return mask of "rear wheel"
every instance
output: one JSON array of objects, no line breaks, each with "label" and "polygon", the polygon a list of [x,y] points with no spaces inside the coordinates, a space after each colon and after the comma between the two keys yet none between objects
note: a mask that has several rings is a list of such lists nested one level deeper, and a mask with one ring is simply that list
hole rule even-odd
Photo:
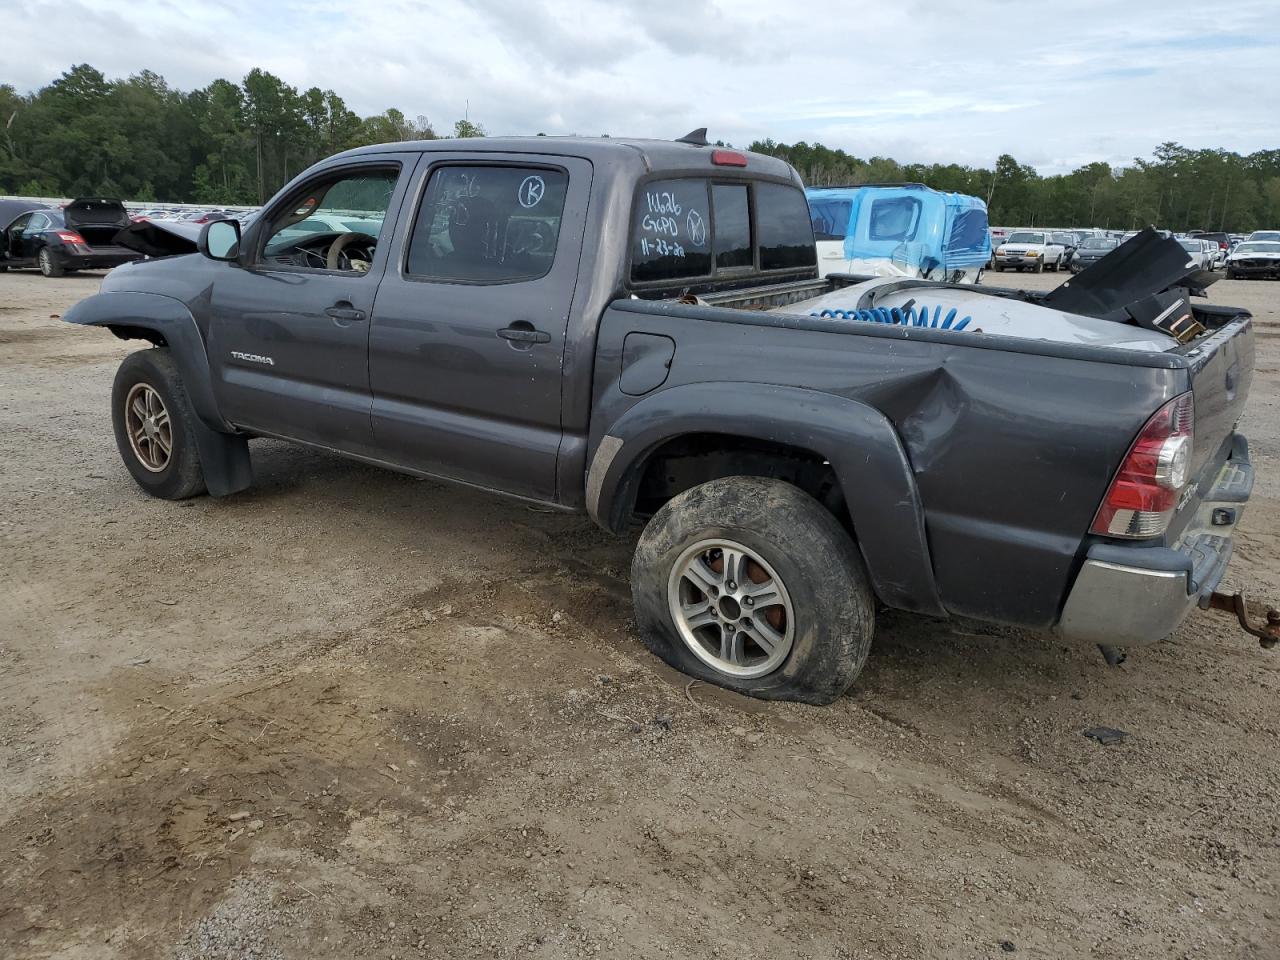
[{"label": "rear wheel", "polygon": [[39,252],[38,257],[38,265],[41,272],[46,278],[56,278],[65,275],[65,269],[57,258],[53,256],[48,247],[42,247]]},{"label": "rear wheel", "polygon": [[850,686],[865,664],[874,631],[874,600],[856,545],[830,512],[809,495],[785,482],[751,477],[730,477],[704,483],[673,498],[653,516],[640,538],[633,561],[632,582],[637,624],[647,646],[666,662],[686,674],[756,697],[828,704]]},{"label": "rear wheel", "polygon": [[117,373],[112,390],[112,419],[118,449],[127,469],[145,491],[161,499],[180,500],[205,492],[205,485],[194,437],[195,418],[175,364],[167,349],[158,348],[135,352],[124,359]]}]

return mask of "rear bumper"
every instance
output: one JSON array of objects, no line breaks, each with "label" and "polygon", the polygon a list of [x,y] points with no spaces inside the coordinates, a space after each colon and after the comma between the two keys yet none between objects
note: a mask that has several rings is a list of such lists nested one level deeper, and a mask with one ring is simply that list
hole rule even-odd
[{"label": "rear bumper", "polygon": [[1067,638],[1118,647],[1137,646],[1159,641],[1170,635],[1197,605],[1204,606],[1225,575],[1233,550],[1232,535],[1252,491],[1254,474],[1245,437],[1236,434],[1231,455],[1196,508],[1196,513],[1175,545],[1156,547],[1098,542],[1089,548],[1085,562],[1070,592],[1057,630]]},{"label": "rear bumper", "polygon": [[63,266],[70,269],[106,269],[143,259],[141,254],[122,247],[112,247],[108,249],[94,248],[65,249],[55,254]]}]

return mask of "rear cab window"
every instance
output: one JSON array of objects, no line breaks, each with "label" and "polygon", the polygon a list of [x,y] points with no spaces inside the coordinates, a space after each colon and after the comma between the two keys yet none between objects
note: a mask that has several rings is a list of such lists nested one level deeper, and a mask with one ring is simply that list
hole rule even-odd
[{"label": "rear cab window", "polygon": [[630,235],[630,282],[637,286],[703,288],[762,277],[811,270],[817,265],[813,230],[806,196],[798,186],[757,179],[732,181],[698,176],[648,181],[640,186],[635,204]]}]

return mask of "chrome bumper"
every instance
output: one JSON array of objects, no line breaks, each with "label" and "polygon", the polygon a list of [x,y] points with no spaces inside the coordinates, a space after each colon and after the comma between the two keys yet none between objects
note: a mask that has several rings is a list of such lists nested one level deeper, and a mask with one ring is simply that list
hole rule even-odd
[{"label": "chrome bumper", "polygon": [[1230,456],[1196,509],[1196,513],[1173,546],[1156,547],[1098,542],[1089,548],[1086,559],[1072,587],[1057,628],[1065,638],[1114,647],[1129,647],[1153,643],[1168,637],[1197,605],[1205,607],[1225,574],[1233,550],[1232,534],[1253,488],[1253,471],[1245,439],[1237,434]]}]

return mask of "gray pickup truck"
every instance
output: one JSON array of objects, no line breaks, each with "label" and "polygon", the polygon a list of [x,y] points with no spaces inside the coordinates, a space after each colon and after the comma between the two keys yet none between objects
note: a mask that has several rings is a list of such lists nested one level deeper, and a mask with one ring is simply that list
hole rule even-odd
[{"label": "gray pickup truck", "polygon": [[339,154],[300,174],[246,228],[231,220],[207,224],[191,252],[120,267],[64,318],[153,344],[122,362],[110,401],[120,455],[138,484],[159,498],[233,494],[251,484],[250,438],[286,439],[415,475],[438,477],[588,515],[615,534],[644,522],[631,570],[637,626],[652,651],[683,672],[755,696],[827,703],[854,682],[869,652],[878,605],[940,618],[955,615],[1048,630],[1116,650],[1165,638],[1195,606],[1214,606],[1253,473],[1244,437],[1234,431],[1253,375],[1253,329],[1247,313],[1192,305],[1175,287],[1126,294],[1140,253],[1148,275],[1159,251],[1122,252],[1098,267],[1107,282],[1041,295],[909,280],[818,277],[812,228],[799,175],[776,158],[712,147],[699,131],[679,141],[525,138],[387,144]]}]

